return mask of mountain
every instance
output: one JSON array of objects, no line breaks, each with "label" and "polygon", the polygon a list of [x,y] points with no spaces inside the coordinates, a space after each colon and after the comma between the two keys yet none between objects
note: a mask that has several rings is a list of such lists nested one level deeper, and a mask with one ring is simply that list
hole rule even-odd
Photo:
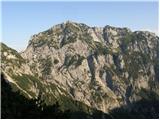
[{"label": "mountain", "polygon": [[[12,49],[1,43],[1,70],[5,80],[11,87],[13,92],[17,92],[29,100],[33,100],[38,99],[43,102],[46,106],[51,106],[57,103],[59,104],[59,110],[66,111],[68,110],[72,112],[79,111],[83,112],[93,118],[93,115],[96,115],[97,111],[101,111],[101,114],[99,118],[103,118],[107,114],[112,116],[112,118],[116,118],[118,114],[121,116],[122,112],[127,111],[131,114],[129,117],[124,115],[123,118],[134,118],[134,113],[139,118],[147,118],[145,112],[151,113],[151,118],[157,118],[158,113],[157,104],[159,94],[159,53],[158,49],[159,39],[155,34],[147,31],[137,31],[133,32],[127,28],[121,28],[113,27],[108,25],[104,27],[91,27],[84,24],[67,21],[67,22],[56,25],[45,31],[32,36],[27,47],[23,52],[19,53]],[[41,102],[37,102],[37,106],[43,106]],[[156,106],[151,103],[156,103]],[[148,103],[151,104],[147,107]],[[137,115],[137,112],[141,113]]]}]

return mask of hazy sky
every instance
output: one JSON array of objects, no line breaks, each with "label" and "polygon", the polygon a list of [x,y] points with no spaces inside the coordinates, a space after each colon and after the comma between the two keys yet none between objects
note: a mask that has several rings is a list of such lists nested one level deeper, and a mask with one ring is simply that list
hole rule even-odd
[{"label": "hazy sky", "polygon": [[158,2],[138,2],[134,1],[130,2],[102,2],[61,2],[53,2],[46,2],[2,2],[2,42],[15,49],[20,51],[25,49],[31,36],[32,35],[40,32],[46,30],[56,24],[61,23],[67,20],[71,20],[71,21],[84,23],[91,26],[101,26],[110,25],[122,27],[128,27],[133,30],[149,30],[154,32],[158,32]]}]

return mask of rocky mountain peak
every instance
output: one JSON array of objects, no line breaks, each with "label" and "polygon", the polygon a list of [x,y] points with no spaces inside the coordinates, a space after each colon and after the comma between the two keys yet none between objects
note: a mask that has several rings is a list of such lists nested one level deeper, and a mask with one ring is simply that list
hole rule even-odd
[{"label": "rocky mountain peak", "polygon": [[[47,104],[53,104],[57,100],[62,103],[62,108],[70,108],[73,104],[77,107],[73,101],[77,101],[83,103],[87,106],[107,113],[113,109],[120,106],[129,105],[134,102],[148,98],[148,91],[157,94],[159,90],[158,85],[159,81],[158,76],[159,64],[158,59],[158,44],[159,38],[150,32],[143,32],[139,31],[133,32],[127,28],[121,28],[113,27],[108,25],[104,27],[90,27],[84,24],[67,21],[67,22],[53,26],[53,27],[43,32],[33,35],[26,50],[20,55],[26,62],[24,62],[25,66],[20,66],[18,72],[14,73],[8,72],[11,71],[18,70],[9,65],[8,68],[4,67],[7,63],[2,64],[2,68],[5,75],[12,79],[14,86],[18,89],[24,89],[20,91],[27,96],[34,98],[41,92],[43,98]],[[66,104],[66,100],[70,102],[71,106]]]},{"label": "rocky mountain peak", "polygon": [[77,23],[70,20],[68,20],[63,23],[65,24],[77,24]]}]

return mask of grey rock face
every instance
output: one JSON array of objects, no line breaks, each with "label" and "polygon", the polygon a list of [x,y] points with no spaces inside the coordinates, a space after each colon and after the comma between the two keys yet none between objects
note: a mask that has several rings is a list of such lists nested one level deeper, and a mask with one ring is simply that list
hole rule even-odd
[{"label": "grey rock face", "polygon": [[[140,31],[133,32],[126,28],[118,28],[110,26],[107,26],[103,28],[94,27],[90,27],[84,24],[71,22],[69,20],[68,22],[57,25],[48,30],[32,36],[32,37],[26,50],[21,55],[26,62],[25,65],[28,67],[20,67],[18,74],[25,73],[32,75],[41,83],[36,85],[32,84],[30,86],[31,92],[33,92],[35,97],[37,96],[40,89],[39,85],[43,84],[43,89],[46,89],[45,92],[52,96],[59,96],[63,95],[75,100],[82,102],[91,107],[102,111],[106,113],[114,108],[142,99],[144,97],[139,93],[143,88],[158,93],[158,85],[159,81],[158,76],[158,42],[159,38],[153,33]],[[54,101],[51,96],[47,102],[52,104]],[[53,84],[56,86],[56,90],[50,89]],[[8,74],[7,68],[2,68],[5,73]],[[44,84],[49,87],[44,88]],[[48,96],[44,94],[44,99]],[[7,64],[3,63],[2,67]],[[13,59],[13,55],[9,57]],[[8,53],[2,53],[5,55]]]}]

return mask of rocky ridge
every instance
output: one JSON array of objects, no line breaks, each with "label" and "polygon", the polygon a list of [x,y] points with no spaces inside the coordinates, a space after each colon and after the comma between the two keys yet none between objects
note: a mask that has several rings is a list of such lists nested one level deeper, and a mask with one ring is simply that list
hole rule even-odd
[{"label": "rocky ridge", "polygon": [[[18,90],[28,98],[37,98],[40,93],[42,98],[48,105],[56,103],[54,101],[60,101],[62,109],[74,109],[78,109],[82,102],[86,106],[81,108],[88,112],[88,107],[102,111],[106,113],[115,108],[125,105],[129,105],[133,102],[135,102],[145,98],[149,99],[147,91],[151,91],[159,95],[159,78],[158,73],[159,69],[158,54],[158,44],[159,38],[153,33],[145,31],[137,31],[133,32],[127,28],[120,28],[109,26],[108,25],[102,28],[96,27],[90,27],[84,24],[67,21],[67,22],[53,26],[53,27],[45,31],[32,36],[26,49],[21,54],[1,43],[1,49],[2,62],[1,66],[2,72],[15,91]],[[77,105],[74,101],[81,102]]]}]

